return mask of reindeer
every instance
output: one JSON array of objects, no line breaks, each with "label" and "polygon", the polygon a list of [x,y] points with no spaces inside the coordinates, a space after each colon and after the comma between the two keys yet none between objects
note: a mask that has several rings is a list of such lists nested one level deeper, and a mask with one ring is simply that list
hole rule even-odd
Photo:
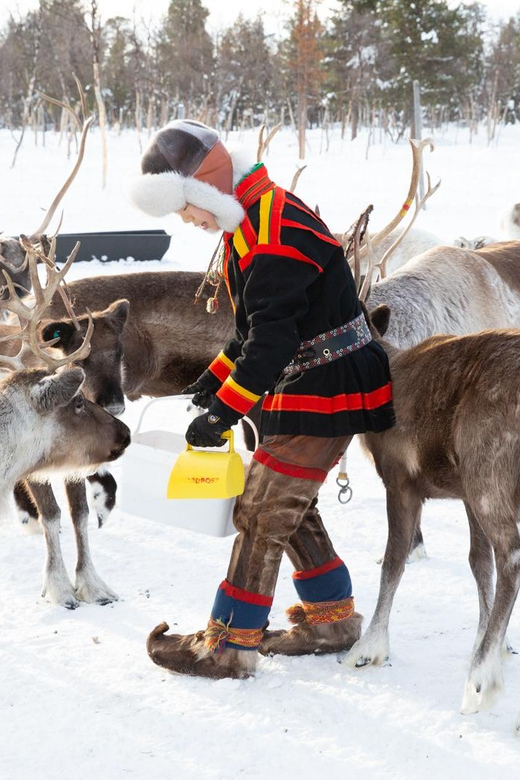
[{"label": "reindeer", "polygon": [[[121,387],[121,375],[122,359],[121,334],[128,312],[128,302],[117,297],[104,311],[94,311],[93,320],[96,326],[95,333],[90,333],[89,340],[93,349],[77,361],[85,371],[84,394],[89,400],[100,405],[113,414],[121,414],[124,410],[124,398]],[[63,198],[77,175],[83,161],[88,131],[95,117],[87,117],[86,100],[80,83],[75,76],[81,106],[82,122],[69,105],[46,95],[42,95],[46,100],[57,105],[70,114],[81,132],[76,162],[70,174],[53,200],[40,225],[29,237],[8,240],[10,266],[23,266],[27,277],[20,292],[27,294],[30,288],[30,277],[27,253],[35,256],[41,263],[52,266],[54,259],[54,250],[45,233]],[[21,519],[31,530],[40,529],[39,515],[56,512],[56,503],[50,485],[40,484],[32,490],[29,481],[15,485],[15,497]],[[89,327],[91,315],[78,319],[70,307],[69,300],[59,284],[56,293],[64,303],[65,310],[70,317],[62,321],[58,330],[54,329],[53,334],[43,337],[47,342],[50,338],[66,346],[65,354],[70,355],[77,350]],[[115,503],[116,485],[115,480],[104,468],[95,474],[87,477],[93,488],[94,503],[100,526],[105,522]],[[66,481],[66,488],[72,517],[81,516],[86,505],[86,496],[74,480],[70,487]],[[20,365],[35,367],[39,359],[30,353],[21,352]],[[0,353],[12,354],[19,346],[0,338]],[[0,333],[7,337],[12,327],[5,325],[0,327]],[[72,255],[71,263],[78,252],[76,247]],[[36,491],[40,501],[35,501]],[[43,322],[40,330],[46,330]],[[99,308],[94,304],[92,310]]]},{"label": "reindeer", "polygon": [[[15,335],[22,342],[18,355],[0,355],[0,362],[16,370],[0,382],[0,415],[3,421],[0,490],[0,500],[5,507],[8,494],[20,481],[30,477],[37,497],[41,480],[45,487],[49,474],[63,472],[74,475],[68,482],[69,496],[74,496],[80,510],[73,514],[78,550],[75,589],[68,579],[59,544],[59,509],[55,501],[41,514],[47,548],[43,593],[53,601],[73,609],[79,604],[78,599],[106,603],[118,597],[96,574],[90,554],[87,531],[88,509],[82,502],[79,475],[95,470],[100,464],[117,459],[131,441],[128,427],[100,407],[87,400],[81,392],[86,373],[79,366],[67,367],[57,374],[55,370],[87,357],[94,326],[92,315],[87,314],[88,323],[84,339],[78,348],[67,357],[56,359],[39,343],[38,327],[49,301],[60,287],[66,302],[66,296],[61,283],[77,252],[78,244],[61,271],[57,271],[51,262],[56,247],[53,239],[50,254],[46,258],[47,285],[42,286],[38,277],[36,262],[38,250],[33,250],[28,242],[25,246],[35,299],[25,302],[18,298],[12,280],[5,274],[9,297],[0,302],[0,310],[6,310],[17,317],[21,327]],[[29,347],[38,362],[43,362],[46,368],[27,369],[21,364],[22,354]]]},{"label": "reindeer", "polygon": [[[76,364],[84,370],[85,378],[82,388],[83,396],[115,415],[121,414],[125,407],[121,376],[122,366],[122,342],[121,335],[128,313],[128,301],[118,300],[101,312],[92,312],[94,327],[90,341],[92,350],[82,359],[77,359]],[[62,352],[52,347],[50,352],[57,357],[74,353],[79,347],[86,333],[88,321],[87,315],[75,318],[80,330],[76,330],[71,318],[66,318],[58,324],[43,322],[38,335],[46,341],[59,339],[67,348]],[[100,528],[106,522],[115,504],[117,485],[113,477],[106,469],[102,468],[94,474],[85,477],[92,487],[92,498]],[[39,515],[44,512],[45,504],[42,500],[43,487],[39,485],[40,506],[35,502],[29,479],[15,486],[14,494],[20,520],[30,532],[41,531]],[[11,355],[20,349],[19,341],[15,338],[0,344],[0,353]],[[30,351],[21,356],[24,367],[41,367],[41,361]],[[15,325],[0,325],[0,337],[16,331]],[[74,515],[73,499],[69,495],[69,501]],[[73,490],[76,496],[77,488],[75,483]]]},{"label": "reindeer", "polygon": [[[462,703],[462,713],[467,714],[488,708],[502,685],[501,652],[509,619],[520,587],[520,537],[517,525],[520,508],[520,483],[518,469],[520,454],[520,419],[518,415],[518,390],[520,379],[520,331],[511,329],[491,330],[465,336],[434,336],[416,346],[402,350],[383,339],[390,314],[388,306],[379,306],[370,316],[374,337],[380,339],[389,356],[393,382],[396,426],[380,435],[365,434],[365,444],[385,485],[387,494],[388,540],[382,567],[380,591],[374,616],[365,634],[353,647],[343,662],[350,667],[382,663],[389,655],[388,623],[394,596],[405,567],[406,558],[423,502],[428,498],[457,498],[464,501],[470,529],[470,566],[476,581],[480,608],[477,636]],[[492,581],[494,553],[497,570],[497,582],[494,597]]]},{"label": "reindeer", "polygon": [[[176,394],[201,374],[233,333],[233,315],[227,293],[221,294],[217,314],[209,316],[206,312],[207,293],[203,294],[198,305],[194,305],[196,294],[205,276],[200,272],[142,272],[123,275],[92,277],[71,282],[68,289],[76,311],[83,313],[96,302],[99,307],[109,307],[114,300],[122,297],[129,302],[128,318],[121,336],[123,355],[123,393],[132,401],[144,395],[159,396]],[[47,314],[58,319],[48,322],[42,333],[44,340],[62,327],[65,308],[61,299],[54,297]],[[55,346],[66,353],[68,346],[60,339]],[[112,348],[107,338],[104,351]]]},{"label": "reindeer", "polygon": [[[38,299],[33,304],[38,307],[39,319],[31,314],[30,320],[40,328],[40,333],[33,333],[34,344],[38,343],[45,325],[40,320],[54,292],[63,301],[68,317],[48,343],[52,346],[59,340],[67,343],[65,362],[76,359],[85,372],[83,389],[89,400],[99,402],[112,412],[119,413],[124,410],[124,400],[121,389],[121,334],[128,312],[128,301],[116,300],[104,311],[77,319],[62,284],[47,285],[45,296],[38,285],[40,298],[44,295],[44,307]],[[88,548],[87,528],[88,510],[84,481],[74,476],[64,481],[71,515],[76,531],[79,554],[75,591],[65,575],[59,577],[59,586],[43,587],[51,600],[72,608],[79,604],[78,599],[106,603],[115,599],[116,595],[97,575],[91,563]],[[30,280],[38,282],[35,263],[37,259],[49,269],[54,269],[55,240],[50,242],[44,234],[62,199],[79,171],[84,155],[87,134],[94,117],[86,118],[86,103],[80,83],[76,78],[82,108],[83,124],[69,106],[52,98],[44,97],[68,111],[82,130],[76,162],[71,173],[54,199],[41,224],[28,238],[22,235],[13,251],[27,253],[25,263],[30,269]],[[28,523],[40,517],[44,529],[59,518],[60,512],[49,483],[38,477],[37,481],[29,475],[28,479],[18,482],[15,487],[15,497],[23,520]],[[94,501],[100,527],[115,504],[116,482],[104,468],[87,476],[94,489]],[[18,368],[26,363],[33,365],[51,365],[53,359],[48,351],[37,351],[32,355],[22,348],[14,359],[4,355],[3,361],[12,360]],[[61,275],[61,280],[73,261],[79,248],[77,243]],[[90,348],[79,352],[79,346],[84,338],[85,344],[93,343],[95,350],[91,355]],[[107,340],[111,345],[108,355],[103,350]],[[13,347],[2,351],[12,354]],[[12,284],[9,298],[14,297]],[[94,323],[97,331],[93,337]]]},{"label": "reindeer", "polygon": [[[464,335],[491,328],[520,327],[520,242],[511,241],[497,244],[475,251],[451,247],[437,247],[410,261],[399,270],[371,286],[368,292],[367,305],[370,310],[381,304],[387,304],[393,312],[384,338],[388,343],[401,348],[411,347],[436,334],[447,333],[457,335]],[[418,521],[410,554],[410,561],[426,557],[421,529]]]}]

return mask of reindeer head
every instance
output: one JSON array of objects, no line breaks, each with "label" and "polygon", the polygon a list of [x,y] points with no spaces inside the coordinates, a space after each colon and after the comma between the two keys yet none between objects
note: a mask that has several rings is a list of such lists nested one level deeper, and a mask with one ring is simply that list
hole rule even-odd
[{"label": "reindeer head", "polygon": [[130,431],[125,424],[98,406],[85,399],[81,390],[86,375],[80,367],[63,368],[52,374],[43,369],[31,369],[12,372],[0,382],[0,407],[4,421],[2,432],[3,453],[0,457],[2,464],[1,492],[13,482],[32,474],[46,477],[49,472],[63,471],[67,473],[91,473],[102,463],[114,460],[122,454],[130,442]]},{"label": "reindeer head", "polygon": [[[103,311],[92,313],[94,328],[91,339],[91,351],[85,358],[74,362],[85,370],[85,378],[83,392],[88,399],[101,406],[112,414],[121,414],[125,408],[122,386],[123,330],[128,318],[129,304],[126,298],[116,301]],[[88,318],[84,315],[77,318],[78,328],[70,317],[42,323],[40,334],[43,342],[53,342],[55,347],[64,356],[72,354],[80,348],[88,328]]]}]

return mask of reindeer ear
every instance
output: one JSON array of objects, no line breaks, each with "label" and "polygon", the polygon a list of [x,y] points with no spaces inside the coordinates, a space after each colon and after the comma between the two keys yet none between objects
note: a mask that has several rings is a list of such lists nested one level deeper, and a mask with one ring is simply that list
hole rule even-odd
[{"label": "reindeer ear", "polygon": [[118,332],[120,333],[123,329],[127,321],[130,304],[127,299],[121,299],[111,304],[103,313],[107,315]]},{"label": "reindeer ear", "polygon": [[44,342],[59,339],[55,346],[66,351],[70,344],[76,332],[77,332],[72,324],[66,321],[56,321],[46,324],[41,331],[41,336]]},{"label": "reindeer ear", "polygon": [[80,368],[76,367],[71,369],[66,369],[60,372],[45,377],[41,380],[32,388],[31,395],[37,410],[41,412],[50,412],[56,408],[67,405],[79,391],[85,379],[85,372]]},{"label": "reindeer ear", "polygon": [[381,304],[374,309],[374,310],[370,312],[370,319],[372,324],[381,336],[384,336],[388,328],[390,319],[391,311],[389,307],[385,304]]}]

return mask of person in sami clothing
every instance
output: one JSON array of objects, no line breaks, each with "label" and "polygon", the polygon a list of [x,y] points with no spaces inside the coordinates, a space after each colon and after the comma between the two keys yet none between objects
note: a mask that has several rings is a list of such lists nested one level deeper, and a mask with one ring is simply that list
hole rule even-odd
[{"label": "person in sami clothing", "polygon": [[[136,178],[131,194],[134,203],[149,215],[162,216],[173,212],[202,229],[224,231],[223,273],[235,312],[236,333],[199,379],[183,392],[194,393],[193,403],[208,410],[192,421],[185,436],[191,444],[204,447],[224,445],[221,434],[239,421],[264,396],[261,419],[262,443],[253,455],[243,495],[236,500],[234,519],[237,533],[226,578],[219,587],[206,630],[188,635],[168,635],[166,622],[156,627],[148,637],[148,653],[155,663],[174,672],[211,677],[246,677],[254,672],[258,654],[293,654],[347,651],[359,637],[362,617],[354,611],[351,579],[346,565],[337,555],[317,509],[318,489],[356,433],[383,431],[394,424],[389,366],[384,350],[372,337],[362,312],[351,273],[340,246],[321,219],[296,196],[271,182],[264,164],[250,165],[240,156],[229,154],[215,130],[191,120],[176,120],[157,133],[141,159],[142,175]],[[300,602],[286,611],[293,628],[274,631],[266,629],[281,558],[285,550],[294,566],[294,584]]]}]

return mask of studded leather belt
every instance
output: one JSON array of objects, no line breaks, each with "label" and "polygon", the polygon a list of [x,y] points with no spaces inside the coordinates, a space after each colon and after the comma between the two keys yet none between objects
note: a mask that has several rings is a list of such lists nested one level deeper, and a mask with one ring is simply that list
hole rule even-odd
[{"label": "studded leather belt", "polygon": [[318,335],[312,339],[301,342],[293,359],[289,365],[284,368],[283,374],[287,376],[305,371],[334,361],[365,346],[371,341],[372,337],[363,313],[352,320],[332,330]]}]

